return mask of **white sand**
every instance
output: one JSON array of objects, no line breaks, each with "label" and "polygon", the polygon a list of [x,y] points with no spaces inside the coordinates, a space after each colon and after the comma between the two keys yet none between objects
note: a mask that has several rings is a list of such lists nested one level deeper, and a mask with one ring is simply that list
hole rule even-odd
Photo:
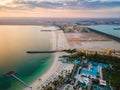
[{"label": "white sand", "polygon": [[[52,75],[57,72],[55,71],[58,71],[59,67],[61,67],[62,62],[61,64],[61,62],[58,62],[58,57],[59,55],[63,55],[64,53],[57,52],[59,53],[55,53],[55,58],[52,65],[49,70],[45,72],[42,76],[38,77],[38,79],[31,85],[30,86],[32,87],[32,90],[40,90],[38,88]],[[66,47],[69,48],[69,46],[63,32],[62,31],[58,32],[60,31],[56,32],[53,31],[52,33],[53,35],[53,40],[54,38],[53,43],[53,50],[64,48]],[[31,89],[26,87],[26,88],[22,90],[31,90]],[[39,80],[40,79],[42,80]]]},{"label": "white sand", "polygon": [[67,40],[63,31],[58,31],[57,34],[57,38],[58,40],[57,41],[58,45],[58,49],[61,50],[66,49],[70,49],[70,45],[69,45]]}]

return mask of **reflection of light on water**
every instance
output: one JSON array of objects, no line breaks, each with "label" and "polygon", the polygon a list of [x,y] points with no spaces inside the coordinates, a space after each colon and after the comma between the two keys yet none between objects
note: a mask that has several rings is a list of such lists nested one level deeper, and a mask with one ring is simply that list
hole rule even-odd
[{"label": "reflection of light on water", "polygon": [[[29,50],[40,50],[49,49],[51,46],[50,47],[51,41],[47,39],[52,37],[50,33],[40,33],[39,31],[39,27],[35,27],[35,31],[34,28],[32,29],[29,28],[31,27],[20,27],[17,26],[13,27],[2,27],[0,31],[0,44],[1,42],[0,47],[0,68],[9,67],[13,68],[10,66],[13,64],[22,62],[24,59],[22,58],[26,57],[26,51]],[[48,42],[43,42],[41,41],[45,41],[44,40]],[[23,29],[25,28],[25,30]]]},{"label": "reflection of light on water", "polygon": [[[50,54],[43,54],[31,55],[26,53],[26,51],[31,50],[47,50],[51,49],[52,45],[52,40],[53,34],[51,33],[44,32],[40,32],[41,26],[0,26],[0,72],[0,77],[7,72],[11,70],[15,70],[19,73],[16,74],[19,75],[26,77],[26,74],[27,76],[32,69],[33,72],[42,73],[45,71],[46,64],[48,67],[52,60],[48,60],[50,59],[54,56]],[[35,77],[37,77],[37,75],[33,74],[29,74],[30,78]],[[47,29],[52,28],[50,27],[44,27]],[[34,69],[36,69],[40,72],[38,72]],[[15,89],[13,90],[17,90],[19,89]],[[42,28],[44,28],[43,26]],[[42,70],[43,69],[45,70]],[[32,76],[33,75],[35,76]]]}]

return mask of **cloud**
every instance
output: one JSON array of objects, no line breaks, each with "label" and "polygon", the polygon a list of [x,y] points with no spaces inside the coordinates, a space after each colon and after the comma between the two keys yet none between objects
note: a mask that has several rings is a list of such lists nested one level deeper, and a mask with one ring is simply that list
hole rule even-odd
[{"label": "cloud", "polygon": [[120,17],[120,0],[0,0],[0,17],[33,17]]},{"label": "cloud", "polygon": [[119,7],[120,6],[120,2],[117,1],[115,2],[110,1],[112,2],[109,1],[108,3],[107,0],[105,1],[107,2],[103,2],[103,0],[102,1],[98,1],[90,2],[84,2],[83,5],[84,8],[93,9],[97,9],[106,8],[110,8]]},{"label": "cloud", "polygon": [[120,0],[0,0],[0,6],[1,8],[6,7],[11,9],[12,8],[22,9],[31,8],[29,9],[39,7],[46,8],[50,8],[54,9],[59,8],[74,9],[94,9],[109,8],[120,7]]},{"label": "cloud", "polygon": [[22,1],[18,3],[26,4],[32,7],[37,7],[52,8],[63,8],[78,9],[95,9],[108,8],[119,7],[120,5],[120,0],[119,1],[117,0],[112,1],[114,0],[45,0],[47,1],[43,0],[30,0],[24,1],[20,0]]}]

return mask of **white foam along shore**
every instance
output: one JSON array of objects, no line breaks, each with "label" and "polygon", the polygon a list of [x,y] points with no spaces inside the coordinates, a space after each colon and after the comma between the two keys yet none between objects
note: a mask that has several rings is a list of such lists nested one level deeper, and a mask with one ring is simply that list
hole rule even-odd
[{"label": "white foam along shore", "polygon": [[[56,76],[53,76],[57,73],[61,73],[59,72],[62,71],[65,67],[68,69],[65,70],[69,70],[73,68],[73,65],[69,66],[70,67],[68,68],[67,68],[68,66],[67,66],[64,64],[60,62],[58,62],[58,55],[60,55],[60,53],[55,53],[55,57],[53,62],[51,66],[44,74],[37,78],[35,82],[29,86],[33,87],[31,88],[33,89],[31,89],[27,87],[22,90],[40,90],[40,87],[43,85],[45,85],[47,80],[50,80],[48,79],[52,77],[51,76],[54,78]],[[60,47],[65,48],[66,45],[67,49],[69,47],[67,41],[66,43],[66,39],[63,32],[61,31],[59,32],[52,32],[53,36],[53,45],[52,49],[55,50],[55,49],[59,49],[62,48]],[[65,43],[62,43],[63,42]]]}]

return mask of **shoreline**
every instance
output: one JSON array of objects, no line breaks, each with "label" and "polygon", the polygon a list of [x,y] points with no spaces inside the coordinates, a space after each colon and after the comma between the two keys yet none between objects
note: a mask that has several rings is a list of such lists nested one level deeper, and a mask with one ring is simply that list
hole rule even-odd
[{"label": "shoreline", "polygon": [[[54,60],[52,64],[48,70],[47,69],[45,73],[44,73],[35,80],[35,82],[34,82],[30,85],[32,88],[32,90],[38,90],[38,88],[40,88],[43,83],[44,85],[44,83],[47,79],[45,78],[49,78],[57,69],[56,66],[59,66],[58,57],[56,54]],[[22,90],[29,90],[31,89],[27,87]],[[53,73],[53,71],[54,71],[54,72]]]},{"label": "shoreline", "polygon": [[[59,62],[58,61],[58,53],[55,53],[55,56],[53,61],[52,64],[49,69],[44,72],[46,73],[44,73],[39,77],[34,81],[36,82],[34,82],[30,85],[32,88],[32,90],[38,90],[39,87],[40,89],[40,87],[47,79],[45,78],[49,78],[52,74],[56,72],[57,68],[58,67],[59,67],[61,63]],[[57,48],[56,45],[57,47],[56,43],[57,44],[56,40],[57,42],[56,33],[54,32],[52,32],[53,36],[52,45],[52,50],[54,50]],[[26,87],[24,88],[22,89],[24,90],[30,90],[30,88]]]}]

